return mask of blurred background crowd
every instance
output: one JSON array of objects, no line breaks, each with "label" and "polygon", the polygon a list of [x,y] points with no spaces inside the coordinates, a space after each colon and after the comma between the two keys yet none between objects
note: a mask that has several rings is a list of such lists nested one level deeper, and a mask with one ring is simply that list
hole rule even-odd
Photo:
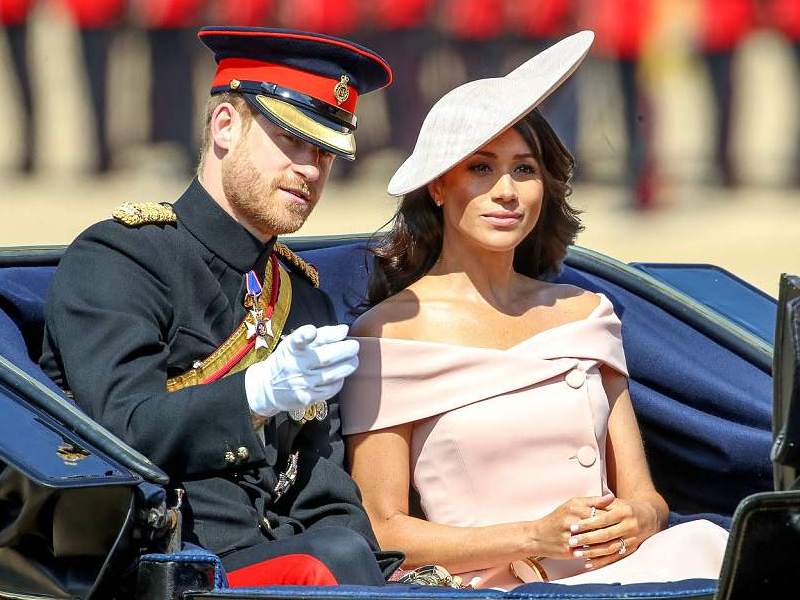
[{"label": "blurred background crowd", "polygon": [[[340,204],[314,232],[329,233],[376,229],[391,212],[390,204],[374,202],[393,170],[413,146],[421,122],[430,105],[446,91],[466,80],[503,74],[556,40],[579,29],[593,29],[598,36],[591,57],[578,73],[540,108],[578,160],[576,197],[587,212],[599,206],[633,216],[602,225],[617,227],[609,241],[628,228],[637,232],[608,251],[623,258],[648,258],[646,245],[635,254],[642,214],[660,215],[663,223],[675,221],[675,239],[661,239],[662,251],[675,261],[684,257],[676,248],[721,230],[729,242],[733,235],[717,211],[737,211],[719,204],[697,213],[698,195],[748,206],[732,231],[774,227],[758,220],[767,212],[777,225],[750,253],[764,252],[770,243],[777,244],[785,264],[769,271],[797,269],[800,240],[800,118],[800,0],[0,0],[0,112],[4,122],[0,166],[0,199],[8,233],[11,213],[19,221],[30,214],[8,212],[12,203],[39,201],[47,212],[64,197],[73,198],[74,227],[41,236],[11,235],[4,243],[67,241],[96,214],[86,202],[101,189],[112,207],[132,193],[156,196],[136,200],[166,200],[177,194],[195,166],[201,114],[214,66],[210,54],[196,38],[197,27],[204,24],[289,27],[350,38],[380,52],[394,69],[396,82],[387,90],[364,98],[359,110],[358,161],[337,161],[331,189]],[[39,220],[38,231],[53,231]]]}]

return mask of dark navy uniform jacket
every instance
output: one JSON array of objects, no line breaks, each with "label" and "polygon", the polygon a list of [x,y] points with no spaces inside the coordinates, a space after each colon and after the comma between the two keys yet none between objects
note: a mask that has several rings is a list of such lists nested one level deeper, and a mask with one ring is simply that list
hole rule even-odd
[{"label": "dark navy uniform jacket", "polygon": [[[361,532],[375,551],[378,547],[355,485],[343,468],[344,452],[336,397],[330,401],[329,417],[321,422],[315,420],[300,426],[284,412],[267,421],[264,444],[253,429],[245,393],[243,370],[210,384],[193,386],[167,394],[165,380],[191,368],[193,361],[207,357],[234,331],[244,317],[244,274],[254,268],[261,278],[273,243],[262,244],[223,211],[196,180],[173,206],[178,218],[175,224],[130,227],[111,220],[98,223],[80,235],[67,250],[57,270],[47,306],[42,368],[63,388],[71,391],[83,411],[151,459],[172,477],[172,487],[185,487],[184,539],[201,545],[221,555],[273,539],[281,539],[314,528],[336,524]],[[327,296],[289,266],[293,298],[284,334],[306,323],[325,325],[336,323],[333,308]],[[273,490],[292,452],[299,451],[298,479],[277,502]],[[236,464],[225,462],[228,451],[238,455]]]}]

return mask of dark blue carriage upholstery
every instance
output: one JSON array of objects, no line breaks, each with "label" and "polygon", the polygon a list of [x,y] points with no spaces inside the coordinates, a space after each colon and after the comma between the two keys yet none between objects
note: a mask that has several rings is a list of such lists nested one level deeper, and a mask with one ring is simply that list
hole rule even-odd
[{"label": "dark blue carriage upholstery", "polygon": [[[653,476],[674,511],[681,513],[717,513],[708,516],[724,526],[737,503],[746,495],[771,488],[770,441],[771,377],[659,308],[620,287],[567,266],[557,280],[607,294],[623,321],[623,337],[631,379],[631,391],[644,437]],[[55,267],[0,268],[0,353],[43,383],[56,389],[31,357],[38,358],[44,302]],[[363,298],[370,263],[360,243],[303,252],[303,256],[320,270],[322,286],[331,296],[340,320],[351,323]],[[592,598],[647,597],[657,590],[659,597],[701,597],[713,590],[713,581],[686,581],[648,586],[570,586],[569,591],[553,584],[536,584],[517,589],[506,597],[579,597]],[[341,597],[343,591],[302,589],[289,596]],[[387,594],[365,589],[352,595],[370,597]],[[672,514],[672,523],[686,519],[680,515]]]}]

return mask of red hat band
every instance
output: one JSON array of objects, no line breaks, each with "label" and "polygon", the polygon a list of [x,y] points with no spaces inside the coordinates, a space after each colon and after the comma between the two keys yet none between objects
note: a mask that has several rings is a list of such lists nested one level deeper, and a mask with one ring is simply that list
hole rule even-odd
[{"label": "red hat band", "polygon": [[228,87],[232,80],[244,80],[268,82],[292,89],[349,112],[355,113],[358,97],[358,93],[354,87],[348,84],[349,80],[344,73],[339,80],[326,77],[281,64],[270,63],[252,59],[238,58],[226,58],[219,61],[217,71],[211,88]]}]

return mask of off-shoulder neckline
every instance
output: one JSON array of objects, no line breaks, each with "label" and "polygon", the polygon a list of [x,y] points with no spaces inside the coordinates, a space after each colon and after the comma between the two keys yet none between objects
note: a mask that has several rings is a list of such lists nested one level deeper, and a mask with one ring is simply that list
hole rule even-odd
[{"label": "off-shoulder neckline", "polygon": [[549,328],[536,333],[507,348],[498,348],[450,343],[438,341],[391,337],[359,336],[352,336],[352,339],[361,340],[374,340],[380,343],[418,345],[481,351],[498,352],[511,352],[527,345],[533,341],[559,330],[595,320],[603,309],[613,306],[608,298],[603,293],[596,293],[600,298],[598,305],[584,318],[566,322]]}]

